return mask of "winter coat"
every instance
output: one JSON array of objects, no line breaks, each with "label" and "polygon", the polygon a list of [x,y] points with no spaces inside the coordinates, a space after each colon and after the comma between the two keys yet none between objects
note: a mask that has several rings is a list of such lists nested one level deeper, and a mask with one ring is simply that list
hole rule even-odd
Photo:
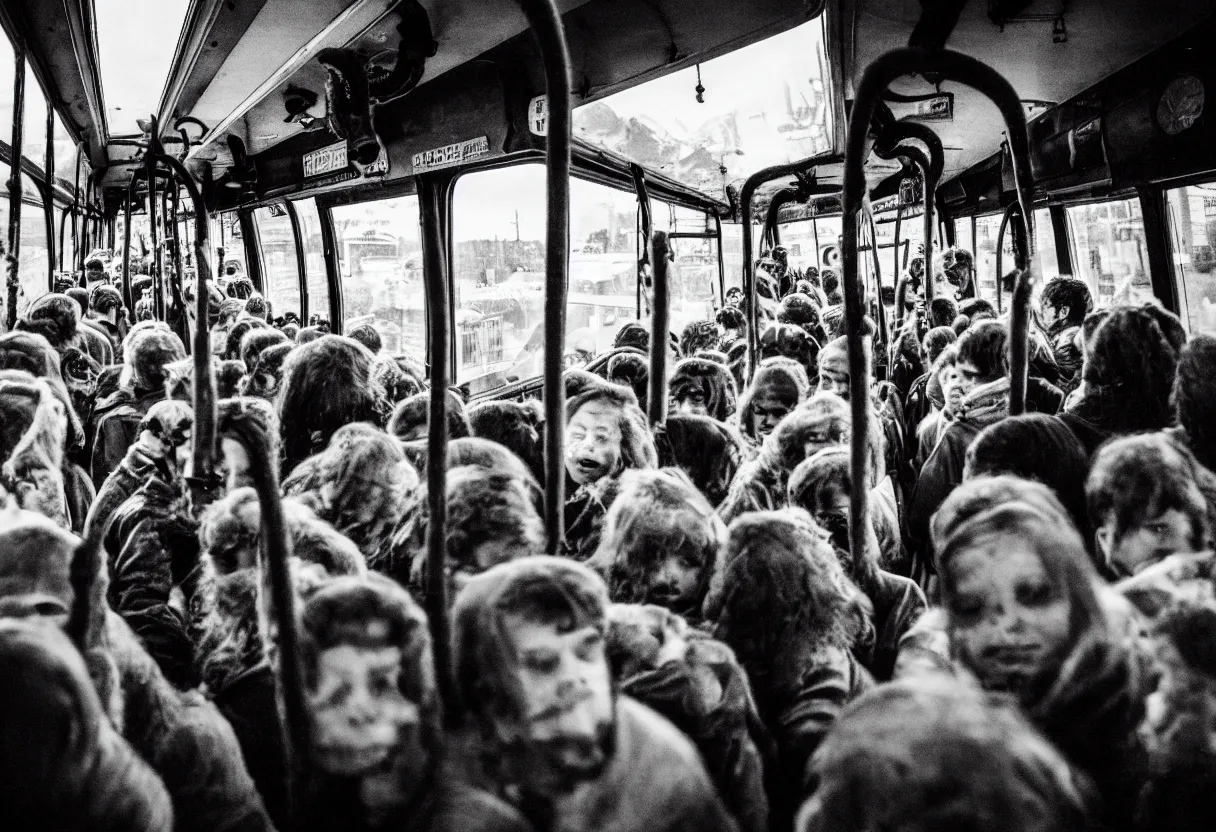
[{"label": "winter coat", "polygon": [[927,602],[919,586],[908,578],[878,570],[877,575],[871,586],[863,588],[874,607],[873,621],[875,632],[875,642],[867,668],[878,682],[889,681],[893,676],[901,640],[926,610]]},{"label": "winter coat", "polygon": [[129,390],[120,390],[113,395],[98,403],[94,413],[96,428],[93,441],[91,460],[91,476],[94,483],[102,483],[121,461],[127,450],[138,437],[138,426],[153,404],[165,399],[164,390],[145,391],[137,395]]}]

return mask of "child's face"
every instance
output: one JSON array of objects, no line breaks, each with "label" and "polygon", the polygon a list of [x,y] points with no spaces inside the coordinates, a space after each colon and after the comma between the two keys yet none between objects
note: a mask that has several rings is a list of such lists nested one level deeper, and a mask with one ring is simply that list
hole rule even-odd
[{"label": "child's face", "polygon": [[1188,517],[1178,509],[1171,509],[1129,529],[1122,535],[1117,535],[1113,517],[1107,520],[1096,532],[1098,545],[1110,567],[1122,577],[1131,576],[1175,553],[1189,553],[1195,550],[1192,525]]}]

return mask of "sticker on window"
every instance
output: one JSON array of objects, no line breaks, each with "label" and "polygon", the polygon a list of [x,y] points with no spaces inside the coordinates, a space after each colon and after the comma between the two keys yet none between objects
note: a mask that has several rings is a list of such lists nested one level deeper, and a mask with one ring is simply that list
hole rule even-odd
[{"label": "sticker on window", "polygon": [[320,176],[344,169],[348,166],[347,142],[343,140],[309,153],[303,156],[303,174],[305,178]]},{"label": "sticker on window", "polygon": [[547,96],[543,95],[532,98],[528,108],[528,119],[530,132],[538,136],[547,136],[548,130],[549,109]]},{"label": "sticker on window", "polygon": [[489,150],[488,137],[483,136],[478,138],[452,144],[419,153],[413,154],[412,159],[413,173],[418,174],[451,167],[488,154]]}]

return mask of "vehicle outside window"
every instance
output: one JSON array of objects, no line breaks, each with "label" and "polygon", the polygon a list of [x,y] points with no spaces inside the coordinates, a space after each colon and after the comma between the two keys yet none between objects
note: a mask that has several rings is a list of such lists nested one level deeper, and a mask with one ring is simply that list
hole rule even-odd
[{"label": "vehicle outside window", "polygon": [[[473,395],[542,374],[545,263],[545,173],[541,164],[527,164],[472,172],[457,179],[453,198],[454,298],[457,351],[456,383],[467,384]],[[616,335],[625,324],[638,318],[637,262],[639,257],[637,202],[634,193],[571,178],[570,266],[565,345],[568,366],[578,366],[611,349]],[[656,228],[664,227],[656,215]]]},{"label": "vehicle outside window", "polygon": [[1076,277],[1088,282],[1096,308],[1116,304],[1136,304],[1151,301],[1153,297],[1143,219],[1138,198],[1067,207],[1066,211],[1074,243]]},{"label": "vehicle outside window", "polygon": [[309,319],[329,321],[330,313],[330,292],[325,260],[321,220],[315,197],[293,202],[297,213],[304,252]]},{"label": "vehicle outside window", "polygon": [[294,236],[290,219],[284,207],[279,203],[256,209],[253,215],[257,226],[263,268],[264,294],[271,305],[273,316],[280,317],[291,311],[298,317],[301,313],[301,302],[298,269]]},{"label": "vehicle outside window", "polygon": [[1216,183],[1207,183],[1167,190],[1167,207],[1173,258],[1178,282],[1179,312],[1190,333],[1216,333]]},{"label": "vehicle outside window", "polygon": [[[334,207],[332,212],[344,306],[343,332],[365,324],[371,324],[380,335],[385,353],[390,355],[407,354],[421,360],[426,354],[426,312],[423,272],[419,201],[416,194]],[[310,304],[315,312],[322,309],[315,300]]]}]

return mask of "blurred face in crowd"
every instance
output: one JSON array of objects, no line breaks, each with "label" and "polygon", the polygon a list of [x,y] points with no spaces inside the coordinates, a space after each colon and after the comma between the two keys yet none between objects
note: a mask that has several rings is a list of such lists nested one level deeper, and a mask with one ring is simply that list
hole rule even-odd
[{"label": "blurred face in crowd", "polygon": [[766,390],[762,390],[757,393],[751,404],[756,433],[759,439],[765,439],[776,427],[792,408],[785,400]]},{"label": "blurred face in crowd", "polygon": [[955,368],[959,393],[960,397],[964,397],[969,394],[976,388],[987,381],[974,363],[966,361],[959,361]]},{"label": "blurred face in crowd", "polygon": [[1055,675],[1069,646],[1072,605],[1062,587],[1056,586],[1048,575],[1037,552],[1018,534],[995,533],[982,537],[955,555],[949,566],[953,587],[946,606],[953,652],[979,679],[985,688],[1020,693]]},{"label": "blurred face in crowd", "polygon": [[622,465],[622,435],[620,421],[622,415],[619,406],[606,401],[592,401],[580,407],[567,424],[565,438],[567,472],[578,485],[589,485],[618,472]]},{"label": "blurred face in crowd", "polygon": [[819,379],[818,388],[819,392],[831,392],[848,401],[850,397],[850,376],[847,357],[843,352],[835,351],[821,355],[819,363]]},{"label": "blurred face in crowd", "polygon": [[1170,509],[1156,517],[1126,530],[1122,535],[1117,534],[1115,520],[1113,516],[1096,531],[1097,543],[1109,566],[1119,575],[1125,577],[1133,575],[1175,553],[1188,553],[1196,551],[1194,528],[1186,514],[1176,509]]}]

